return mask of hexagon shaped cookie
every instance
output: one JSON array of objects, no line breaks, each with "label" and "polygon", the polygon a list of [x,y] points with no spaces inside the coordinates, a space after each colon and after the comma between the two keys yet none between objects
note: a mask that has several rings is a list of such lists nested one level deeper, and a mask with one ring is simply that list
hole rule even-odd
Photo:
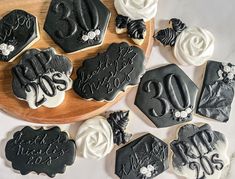
[{"label": "hexagon shaped cookie", "polygon": [[52,0],[48,12],[44,26],[44,29],[50,36],[65,52],[70,53],[78,51],[87,48],[96,46],[102,44],[111,14],[109,10],[104,6],[100,0]]},{"label": "hexagon shaped cookie", "polygon": [[198,89],[194,82],[176,65],[173,64],[154,69],[147,72],[145,74],[142,78],[139,86],[135,101],[135,105],[159,128],[166,127],[190,121],[192,118],[192,113],[195,107],[197,92],[198,94]]},{"label": "hexagon shaped cookie", "polygon": [[163,172],[168,169],[168,145],[156,137],[150,134],[147,134],[133,141],[127,145],[117,150],[116,155],[116,161],[115,174],[119,176],[122,179],[136,179],[149,178],[153,178],[157,176]]}]

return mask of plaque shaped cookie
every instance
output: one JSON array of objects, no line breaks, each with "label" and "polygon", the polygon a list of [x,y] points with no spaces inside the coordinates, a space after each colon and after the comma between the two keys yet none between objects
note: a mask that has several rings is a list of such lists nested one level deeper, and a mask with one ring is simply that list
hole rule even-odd
[{"label": "plaque shaped cookie", "polygon": [[69,90],[72,86],[72,80],[70,76],[72,72],[72,65],[69,59],[64,56],[56,55],[54,48],[50,48],[43,50],[31,49],[25,52],[19,64],[12,68],[13,79],[12,86],[13,92],[18,99],[22,100],[27,101],[30,108],[35,109],[41,106],[52,108],[56,107],[62,103],[64,99],[65,95],[65,91]]},{"label": "plaque shaped cookie", "polygon": [[20,171],[21,175],[25,175],[31,172],[36,172],[37,174],[44,173],[50,177],[54,177],[58,173],[64,173],[67,165],[72,165],[74,162],[76,154],[76,146],[74,141],[69,139],[67,133],[61,131],[58,127],[54,127],[50,129],[46,130],[42,128],[36,130],[30,127],[24,127],[22,130],[15,133],[12,139],[7,142],[5,149],[5,154],[7,159],[12,162],[12,167],[16,170]]},{"label": "plaque shaped cookie", "polygon": [[106,52],[98,54],[96,57],[85,60],[82,65],[77,71],[77,78],[74,82],[73,88],[78,95],[85,99],[94,99],[98,101],[112,101],[117,96],[120,91],[125,91],[126,87],[131,86],[137,85],[139,82],[141,77],[144,72],[144,60],[145,58],[142,50],[138,47],[130,46],[126,43],[122,43],[118,44],[114,43],[109,46]]},{"label": "plaque shaped cookie", "polygon": [[195,107],[196,99],[198,88],[193,82],[177,65],[172,64],[166,66],[154,69],[146,72],[142,78],[138,89],[135,101],[135,105],[158,127],[166,127],[190,121],[192,118],[192,113]]},{"label": "plaque shaped cookie", "polygon": [[0,21],[0,61],[10,62],[14,60],[24,49],[32,45],[37,41],[39,40],[38,28],[37,19],[32,15],[22,10],[13,10],[2,18]]},{"label": "plaque shaped cookie", "polygon": [[235,84],[235,65],[234,65],[230,63],[225,63],[213,61],[209,61],[207,64],[202,90],[201,96],[197,107],[197,114],[219,121],[223,122],[227,122],[229,119],[231,109],[231,105],[233,101],[234,96]]},{"label": "plaque shaped cookie", "polygon": [[109,21],[111,14],[109,10],[104,6],[100,0],[52,0],[46,19],[44,26],[45,30],[50,36],[66,53],[70,53],[78,51],[89,47],[93,47],[102,44]]},{"label": "plaque shaped cookie", "polygon": [[181,127],[178,133],[178,139],[171,143],[171,148],[173,152],[172,163],[173,168],[175,173],[182,176],[186,177],[188,179],[219,179],[221,175],[222,170],[229,164],[229,159],[227,155],[227,151],[228,143],[225,137],[221,132],[213,131],[209,125],[205,124],[199,127],[192,124],[188,124],[182,127]]},{"label": "plaque shaped cookie", "polygon": [[116,161],[115,174],[119,176],[122,179],[142,179],[153,178],[157,176],[163,172],[168,169],[168,145],[156,137],[150,134],[147,134],[135,140],[123,147],[117,150],[116,155]]}]

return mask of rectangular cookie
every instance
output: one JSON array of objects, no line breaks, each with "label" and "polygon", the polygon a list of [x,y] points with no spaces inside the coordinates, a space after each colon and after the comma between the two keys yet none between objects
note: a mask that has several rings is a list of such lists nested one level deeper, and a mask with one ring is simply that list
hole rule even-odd
[{"label": "rectangular cookie", "polygon": [[204,80],[200,97],[197,108],[197,114],[213,119],[223,122],[227,122],[229,119],[231,109],[231,105],[234,97],[235,77],[235,65],[228,63],[212,61],[208,61],[204,77]]}]

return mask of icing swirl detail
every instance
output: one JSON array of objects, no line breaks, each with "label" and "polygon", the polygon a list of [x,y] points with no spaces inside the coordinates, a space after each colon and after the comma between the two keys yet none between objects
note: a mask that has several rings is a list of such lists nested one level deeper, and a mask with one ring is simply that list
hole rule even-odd
[{"label": "icing swirl detail", "polygon": [[174,50],[174,54],[179,63],[183,65],[192,65],[199,66],[206,62],[213,54],[214,48],[214,38],[212,34],[208,31],[202,28],[196,27],[188,27],[187,29],[183,30],[177,38],[175,43]]},{"label": "icing swirl detail", "polygon": [[118,13],[118,14],[129,17],[130,19],[134,20],[143,19],[144,21],[148,21],[155,17],[157,12],[157,8],[158,0],[115,0],[114,3],[116,9]]},{"label": "icing swirl detail", "polygon": [[100,159],[107,155],[109,153],[110,153],[113,148],[114,145],[113,140],[113,134],[112,129],[110,125],[105,118],[101,116],[96,117],[88,120],[83,123],[80,127],[78,132],[77,137],[76,143],[78,147],[78,152],[82,157],[87,158],[96,159]]},{"label": "icing swirl detail", "polygon": [[168,28],[161,30],[157,33],[155,34],[154,38],[158,40],[165,46],[170,45],[170,46],[174,46],[176,41],[176,33],[173,29],[169,28]]}]

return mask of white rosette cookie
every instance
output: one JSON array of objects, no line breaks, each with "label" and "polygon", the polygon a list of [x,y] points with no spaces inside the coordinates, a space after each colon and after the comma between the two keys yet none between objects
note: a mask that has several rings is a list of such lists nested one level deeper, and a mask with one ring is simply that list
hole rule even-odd
[{"label": "white rosette cookie", "polygon": [[214,37],[211,32],[203,28],[197,27],[187,27],[181,20],[174,18],[173,18],[169,21],[172,27],[164,29],[157,32],[154,37],[162,44],[165,46],[169,46],[173,47],[174,56],[179,63],[179,64],[184,65],[189,65],[200,66],[202,65],[212,57],[214,50],[214,44],[215,40]]},{"label": "white rosette cookie", "polygon": [[120,145],[122,143],[124,144],[130,140],[131,135],[124,132],[128,123],[129,119],[128,118],[129,112],[124,112],[121,111],[117,112],[111,113],[107,120],[106,118],[101,116],[97,116],[86,121],[81,125],[78,131],[77,136],[76,142],[78,150],[78,155],[84,158],[91,159],[101,159],[105,157],[108,153],[110,153],[114,146],[114,144]]},{"label": "white rosette cookie", "polygon": [[143,44],[145,36],[146,36],[146,27],[145,22],[146,22],[150,20],[156,16],[157,10],[158,0],[115,0],[114,3],[118,15],[116,19],[116,30],[117,34],[121,34],[127,32],[129,37],[133,40],[136,44],[141,45]]}]

